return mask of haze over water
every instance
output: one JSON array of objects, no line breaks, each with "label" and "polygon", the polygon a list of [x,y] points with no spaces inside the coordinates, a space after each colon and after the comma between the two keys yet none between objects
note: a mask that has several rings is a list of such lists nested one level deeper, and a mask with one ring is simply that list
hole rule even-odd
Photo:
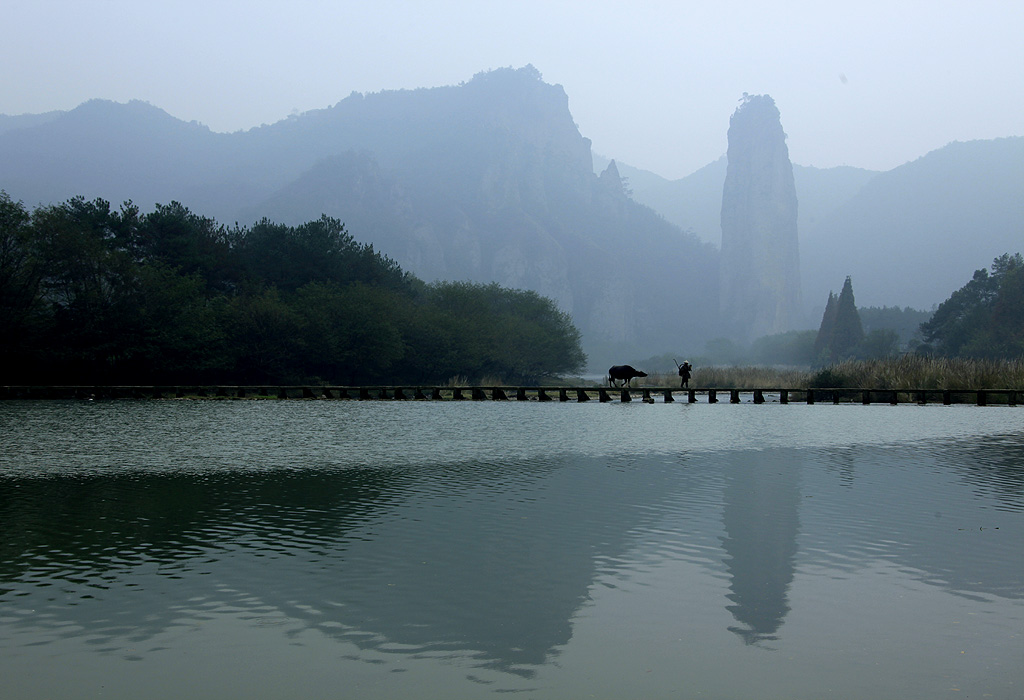
[{"label": "haze over water", "polygon": [[451,403],[316,401],[191,401],[21,402],[0,403],[0,648],[0,694],[5,698],[82,697],[245,697],[474,698],[511,691],[534,697],[818,697],[871,698],[1018,697],[1024,675],[1024,439],[1019,408],[966,406]]}]

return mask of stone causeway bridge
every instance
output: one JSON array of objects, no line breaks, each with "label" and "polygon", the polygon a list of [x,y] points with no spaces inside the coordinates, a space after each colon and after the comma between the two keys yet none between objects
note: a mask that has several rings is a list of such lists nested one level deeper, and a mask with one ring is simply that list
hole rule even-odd
[{"label": "stone causeway bridge", "polygon": [[571,386],[378,386],[258,385],[247,386],[217,385],[199,385],[82,386],[0,386],[0,400],[78,399],[317,399],[373,401],[482,401],[629,402],[636,400],[648,403],[686,402],[691,403],[773,403],[836,404],[843,403],[880,404],[917,403],[993,405],[1018,406],[1018,391],[1006,389],[945,390],[937,389],[821,388],[783,388],[739,389],[703,388]]}]

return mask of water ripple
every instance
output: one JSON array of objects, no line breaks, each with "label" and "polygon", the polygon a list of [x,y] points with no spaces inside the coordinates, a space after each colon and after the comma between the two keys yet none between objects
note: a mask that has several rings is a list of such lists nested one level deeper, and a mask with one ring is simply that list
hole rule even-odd
[{"label": "water ripple", "polygon": [[[874,634],[897,639],[911,626],[935,659],[949,651],[932,627],[937,616],[876,610],[895,597],[916,605],[933,600],[972,618],[1024,622],[1021,561],[1024,538],[1024,442],[1015,410],[905,407],[470,404],[454,405],[321,402],[122,402],[21,404],[0,404],[5,448],[0,459],[0,645],[29,660],[37,647],[69,649],[76,660],[115,657],[161,670],[197,639],[224,653],[258,642],[288,659],[294,646],[355,678],[379,667],[421,679],[454,667],[478,689],[531,690],[564,673],[598,673],[634,650],[646,665],[672,651],[664,676],[681,682],[721,663],[756,677],[772,673],[749,649],[783,648],[794,659],[813,657],[826,636],[851,649],[874,648],[858,631],[861,618]],[[891,662],[867,652],[858,662],[885,672]],[[994,621],[977,628],[981,639],[1002,629]],[[0,672],[16,671],[16,660],[0,660]],[[1003,653],[994,642],[983,649],[994,658]],[[867,590],[871,604],[853,604]],[[412,680],[401,695],[417,695]]]}]

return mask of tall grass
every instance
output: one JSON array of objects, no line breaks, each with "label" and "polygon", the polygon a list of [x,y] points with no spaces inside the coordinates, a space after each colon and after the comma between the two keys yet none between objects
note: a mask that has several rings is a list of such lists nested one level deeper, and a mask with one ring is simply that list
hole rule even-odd
[{"label": "tall grass", "polygon": [[[696,368],[689,382],[689,387],[746,390],[772,388],[842,388],[958,390],[997,389],[1024,390],[1024,359],[1006,360],[984,360],[907,355],[894,358],[843,362],[817,370],[803,369],[778,369],[767,367],[718,367]],[[643,381],[643,385],[663,387],[679,387],[679,378],[673,373],[653,374]]]},{"label": "tall grass", "polygon": [[858,387],[888,389],[932,389],[937,390],[1024,389],[1024,360],[985,360],[961,358],[940,358],[910,355],[897,358],[876,360],[844,362],[824,369],[816,373],[810,387]]}]

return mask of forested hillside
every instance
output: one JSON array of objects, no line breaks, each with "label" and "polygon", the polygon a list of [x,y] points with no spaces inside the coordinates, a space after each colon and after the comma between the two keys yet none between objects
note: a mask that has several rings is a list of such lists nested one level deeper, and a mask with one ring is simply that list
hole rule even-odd
[{"label": "forested hillside", "polygon": [[496,285],[439,282],[427,285],[369,245],[357,242],[338,220],[326,216],[293,227],[263,219],[251,227],[226,227],[175,202],[145,213],[130,203],[113,210],[105,200],[77,198],[31,210],[0,192],[0,384],[263,383],[440,383],[454,377],[520,383],[582,370],[585,360],[578,330],[549,298]]}]

